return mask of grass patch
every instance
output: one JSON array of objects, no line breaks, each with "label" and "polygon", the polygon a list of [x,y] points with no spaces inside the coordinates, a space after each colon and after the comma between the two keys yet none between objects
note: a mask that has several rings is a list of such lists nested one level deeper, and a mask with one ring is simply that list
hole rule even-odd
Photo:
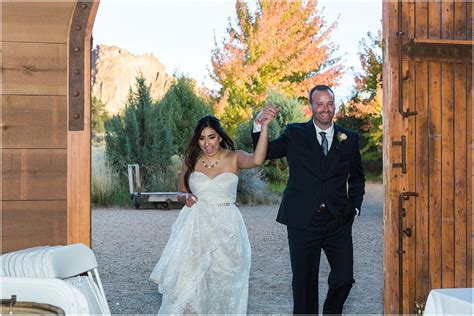
[{"label": "grass patch", "polygon": [[105,151],[104,147],[92,147],[92,153],[91,166],[92,170],[91,175],[91,203],[96,206],[130,206],[131,204],[128,189],[122,180],[120,181],[119,175],[112,171],[105,158]]}]

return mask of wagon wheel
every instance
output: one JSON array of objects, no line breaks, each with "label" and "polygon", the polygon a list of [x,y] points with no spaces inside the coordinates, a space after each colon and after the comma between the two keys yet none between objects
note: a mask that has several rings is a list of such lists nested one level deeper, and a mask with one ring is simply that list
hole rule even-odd
[{"label": "wagon wheel", "polygon": [[167,201],[163,201],[165,202],[155,202],[154,205],[156,209],[158,209],[163,210],[168,209],[169,205],[169,202]]},{"label": "wagon wheel", "polygon": [[134,205],[135,209],[139,209],[140,205],[139,198],[138,196],[134,196],[133,201],[134,201]]}]

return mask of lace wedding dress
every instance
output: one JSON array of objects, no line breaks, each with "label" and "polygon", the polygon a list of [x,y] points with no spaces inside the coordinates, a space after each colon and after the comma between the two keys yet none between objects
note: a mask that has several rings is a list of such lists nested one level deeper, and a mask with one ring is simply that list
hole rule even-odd
[{"label": "lace wedding dress", "polygon": [[240,212],[235,204],[238,180],[238,176],[231,172],[224,172],[215,177],[211,178],[200,172],[194,172],[190,175],[189,184],[193,194],[197,196],[198,202],[191,207],[185,206],[181,211],[176,221],[171,228],[171,235],[158,263],[149,277],[158,284],[158,289],[163,295],[162,303],[158,313],[169,314],[196,313],[201,314],[246,314],[247,308],[249,274],[251,261],[251,251],[247,231]]}]

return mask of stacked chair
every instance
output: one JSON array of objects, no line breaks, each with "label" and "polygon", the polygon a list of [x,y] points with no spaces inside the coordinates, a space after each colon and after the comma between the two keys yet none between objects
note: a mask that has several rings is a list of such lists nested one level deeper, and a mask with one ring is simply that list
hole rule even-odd
[{"label": "stacked chair", "polygon": [[98,271],[98,265],[94,254],[91,249],[82,244],[72,244],[74,245],[36,247],[0,255],[0,273],[2,277],[2,286],[1,299],[9,299],[12,295],[16,295],[18,301],[25,301],[48,304],[62,308],[66,314],[101,314],[110,315],[110,310],[105,295]]}]

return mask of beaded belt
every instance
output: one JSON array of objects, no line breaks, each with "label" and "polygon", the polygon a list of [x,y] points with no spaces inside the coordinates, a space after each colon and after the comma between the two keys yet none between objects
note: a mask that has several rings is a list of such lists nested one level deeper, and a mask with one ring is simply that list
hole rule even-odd
[{"label": "beaded belt", "polygon": [[235,203],[223,202],[221,203],[212,203],[208,205],[215,206],[231,206],[235,205]]}]

